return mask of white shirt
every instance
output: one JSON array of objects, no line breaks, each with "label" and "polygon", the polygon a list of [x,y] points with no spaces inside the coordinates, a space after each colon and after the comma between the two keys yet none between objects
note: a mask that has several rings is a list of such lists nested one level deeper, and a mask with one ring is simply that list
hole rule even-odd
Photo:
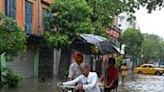
[{"label": "white shirt", "polygon": [[88,76],[86,77],[83,75],[81,75],[75,79],[71,81],[65,82],[64,81],[63,85],[74,85],[79,82],[83,84],[83,88],[85,91],[86,92],[100,92],[100,89],[98,85],[98,77],[96,73],[94,72],[89,72]]},{"label": "white shirt", "polygon": [[76,78],[81,75],[81,72],[79,66],[76,62],[75,62],[71,64],[69,68],[69,73],[68,77],[71,78],[75,79]]}]

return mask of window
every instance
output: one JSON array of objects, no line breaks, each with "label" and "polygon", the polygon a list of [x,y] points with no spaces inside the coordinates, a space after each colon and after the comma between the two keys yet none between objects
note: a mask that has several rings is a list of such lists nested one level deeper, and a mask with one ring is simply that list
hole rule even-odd
[{"label": "window", "polygon": [[149,68],[153,68],[153,66],[148,66]]},{"label": "window", "polygon": [[49,18],[52,17],[52,13],[50,13],[47,9],[43,8],[42,11],[42,23],[43,31],[50,31],[50,29]]},{"label": "window", "polygon": [[141,67],[143,68],[147,68],[147,66],[145,65],[143,66]]},{"label": "window", "polygon": [[16,18],[16,5],[15,0],[5,0],[5,12],[6,16],[10,17],[14,19]]},{"label": "window", "polygon": [[33,7],[32,3],[26,0],[25,3],[25,30],[27,34],[32,34],[32,8],[33,10],[32,6]]},{"label": "window", "polygon": [[47,19],[47,15],[48,11],[47,9],[43,8],[42,13],[42,23],[43,31],[46,31],[46,27],[45,29],[47,22],[46,24]]}]

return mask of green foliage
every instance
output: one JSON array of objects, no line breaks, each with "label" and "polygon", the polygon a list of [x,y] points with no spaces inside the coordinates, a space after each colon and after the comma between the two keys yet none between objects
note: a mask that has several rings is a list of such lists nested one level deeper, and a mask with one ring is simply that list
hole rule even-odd
[{"label": "green foliage", "polygon": [[[135,19],[135,16],[133,16],[133,13],[135,13],[135,11],[141,7],[146,7],[149,13],[150,12],[153,10],[156,10],[158,8],[162,8],[164,4],[163,1],[164,0],[85,0],[87,1],[89,6],[90,6],[92,11],[91,15],[91,19],[93,23],[95,22],[99,22],[101,25],[101,27],[105,27],[105,28],[109,26],[110,25],[112,25],[112,22],[113,18],[123,12],[125,12],[129,15],[129,19],[127,20]],[[96,29],[100,29],[98,28],[96,27]]]},{"label": "green foliage", "polygon": [[54,19],[53,23],[52,24],[53,27],[56,28],[56,31],[61,33],[65,33],[69,35],[71,35],[69,34],[75,35],[82,32],[90,33],[94,30],[92,26],[91,21],[89,17],[91,12],[90,8],[85,1],[85,0],[55,0],[55,3],[51,5],[52,9],[51,7],[53,13],[57,13],[57,15],[53,17]]},{"label": "green foliage", "polygon": [[58,48],[68,46],[70,40],[69,39],[68,35],[64,34],[59,34],[51,32],[45,32],[44,35],[44,37],[47,43],[51,46]]},{"label": "green foliage", "polygon": [[159,59],[164,60],[164,47],[163,49],[164,45],[164,41],[163,38],[160,42],[160,47],[159,51],[160,49],[159,54]]},{"label": "green foliage", "polygon": [[46,41],[56,47],[66,47],[65,45],[69,46],[68,45],[69,41],[76,35],[80,34],[81,33],[93,33],[94,29],[94,28],[91,22],[90,17],[91,12],[90,8],[87,4],[85,0],[55,0],[55,2],[51,5],[51,9],[52,13],[56,16],[53,16],[49,17],[49,26],[51,30],[50,34],[45,32],[44,37],[46,40]]},{"label": "green foliage", "polygon": [[[46,20],[45,24],[47,25],[45,30],[49,30],[53,31],[53,34],[48,35],[53,37],[58,35],[60,36],[64,36],[64,38],[66,34],[70,41],[75,36],[82,33],[90,33],[99,35],[106,36],[105,32],[108,27],[113,25],[112,22],[114,17],[118,15],[123,12],[126,12],[129,16],[128,20],[133,19],[134,21],[135,17],[133,16],[133,12],[134,14],[137,8],[138,9],[141,7],[147,7],[147,8],[150,13],[153,9],[154,10],[159,7],[161,8],[163,4],[163,0],[54,0],[54,2],[51,6],[50,10],[51,10],[53,16],[50,16],[46,18]],[[61,43],[60,40],[58,40],[53,42],[55,47],[61,47],[56,43]],[[51,38],[50,36],[48,39]]]},{"label": "green foliage", "polygon": [[26,47],[25,45],[26,41],[26,34],[23,32],[21,30],[17,25],[15,21],[16,20],[10,19],[12,18],[7,17],[0,13],[0,52],[5,52],[10,53],[10,52],[14,53],[18,51],[24,51]]},{"label": "green foliage", "polygon": [[[1,81],[1,85],[0,83],[1,88],[4,86],[6,86],[10,88],[12,88],[17,87],[19,83],[22,79],[21,77],[13,72],[9,69],[7,68],[3,68],[5,69],[1,69],[1,72],[5,72],[5,74],[3,74],[1,78],[2,80]],[[1,67],[0,66],[0,68],[1,68]]]},{"label": "green foliage", "polygon": [[146,7],[149,13],[150,13],[154,10],[163,8],[164,6],[164,1],[162,0],[137,0],[137,3],[144,7]]},{"label": "green foliage", "polygon": [[20,81],[21,80],[23,79],[19,76],[15,74],[11,71],[8,71],[6,76],[4,76],[5,84],[10,88],[17,87]]},{"label": "green foliage", "polygon": [[124,31],[122,36],[123,42],[126,46],[125,47],[125,51],[127,55],[137,56],[138,57],[141,53],[141,48],[143,39],[143,35],[141,34],[140,30],[135,29],[131,28],[127,29],[126,31]]},{"label": "green foliage", "polygon": [[113,18],[114,17],[121,13],[121,11],[122,13],[124,9],[123,7],[124,3],[123,3],[119,0],[86,0],[88,4],[91,8],[92,12],[91,15],[91,19],[93,23],[97,22],[97,23],[99,22],[100,23],[102,27],[109,27],[107,26],[111,25]]},{"label": "green foliage", "polygon": [[144,57],[144,61],[147,62],[151,61],[152,60],[159,59],[163,59],[164,57],[164,53],[163,55],[164,51],[164,48],[163,50],[164,43],[163,45],[164,42],[159,36],[155,35],[151,35],[145,34],[144,37],[144,41],[142,47],[142,53]]}]

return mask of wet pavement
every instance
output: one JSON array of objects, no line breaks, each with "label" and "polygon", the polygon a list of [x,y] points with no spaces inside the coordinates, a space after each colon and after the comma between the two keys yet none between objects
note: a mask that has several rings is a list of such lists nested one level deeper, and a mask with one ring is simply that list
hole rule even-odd
[{"label": "wet pavement", "polygon": [[[127,83],[126,81],[124,85],[123,86],[120,81],[119,85],[118,90],[117,92],[164,92],[164,75],[162,76],[145,75],[134,75],[136,76],[132,76],[128,78]],[[18,88],[11,89],[7,88],[3,88],[0,92],[63,92],[58,90],[60,89],[57,87],[56,86],[57,81],[55,80],[46,80],[46,82],[39,82],[35,80],[29,79],[25,79],[27,80],[23,80],[19,85]]]}]

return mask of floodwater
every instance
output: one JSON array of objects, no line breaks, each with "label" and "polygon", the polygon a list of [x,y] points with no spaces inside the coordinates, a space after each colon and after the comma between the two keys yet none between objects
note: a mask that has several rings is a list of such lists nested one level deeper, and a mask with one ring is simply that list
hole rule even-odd
[{"label": "floodwater", "polygon": [[[120,81],[119,86],[117,92],[164,92],[164,75],[162,76],[145,75],[135,75],[131,80],[130,77],[124,85],[123,86]],[[46,80],[46,82],[39,82],[35,80],[29,79],[25,79],[27,80],[23,80],[19,85],[18,88],[10,89],[12,88],[8,89],[10,88],[4,88],[1,90],[0,91],[1,92],[62,92],[61,90],[59,91],[59,89],[56,85],[57,81],[55,80]]]},{"label": "floodwater", "polygon": [[10,88],[6,88],[8,87],[2,89],[0,92],[60,92],[58,87],[56,85],[56,81],[54,80],[46,80],[45,82],[41,82],[31,79],[28,79],[24,80],[19,84],[17,88],[12,88],[14,89]]},{"label": "floodwater", "polygon": [[134,91],[135,92],[164,92],[164,76],[162,75],[163,76],[148,75],[136,75],[136,78],[135,79],[130,81],[125,84],[125,87]]}]

